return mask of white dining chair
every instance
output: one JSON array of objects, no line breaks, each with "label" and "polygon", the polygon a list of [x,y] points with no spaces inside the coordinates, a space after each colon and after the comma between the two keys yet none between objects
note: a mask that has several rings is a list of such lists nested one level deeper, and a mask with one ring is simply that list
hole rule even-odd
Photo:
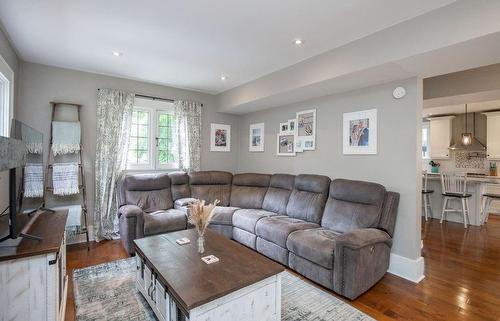
[{"label": "white dining chair", "polygon": [[[487,223],[489,215],[492,212],[491,207],[491,203],[494,201],[500,201],[500,195],[498,194],[490,193],[486,193],[482,195],[482,204],[480,218],[480,224],[482,225],[486,223]],[[497,213],[499,212],[497,211],[493,211]]]},{"label": "white dining chair", "polygon": [[[463,214],[464,224],[464,228],[467,228],[470,223],[469,206],[468,200],[473,195],[467,192],[467,174],[445,173],[441,173],[442,194],[444,197],[440,223],[442,223],[445,218],[446,213],[451,212],[460,212]],[[461,210],[457,210],[449,206],[450,201],[454,199],[461,201]]]},{"label": "white dining chair", "polygon": [[435,192],[434,191],[428,189],[428,173],[426,170],[422,171],[423,180],[422,197],[423,204],[425,216],[425,219],[427,222],[429,215],[432,219],[432,207],[431,194]]}]

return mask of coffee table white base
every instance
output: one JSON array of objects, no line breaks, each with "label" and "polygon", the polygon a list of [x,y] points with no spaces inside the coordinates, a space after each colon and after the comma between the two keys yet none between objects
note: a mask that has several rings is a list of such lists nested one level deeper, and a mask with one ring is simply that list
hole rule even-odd
[{"label": "coffee table white base", "polygon": [[180,315],[175,300],[171,297],[163,284],[157,279],[155,275],[140,256],[136,254],[136,263],[137,267],[136,280],[136,284],[137,288],[147,301],[160,321],[176,321],[180,320],[193,321],[205,321],[209,320],[226,321],[281,321],[281,274],[273,276],[236,291],[188,311],[188,316]]}]

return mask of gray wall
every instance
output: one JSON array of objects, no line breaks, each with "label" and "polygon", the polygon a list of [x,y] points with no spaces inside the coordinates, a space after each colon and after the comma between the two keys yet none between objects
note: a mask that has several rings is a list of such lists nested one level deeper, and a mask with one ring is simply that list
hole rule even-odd
[{"label": "gray wall", "polygon": [[[412,259],[420,258],[420,205],[421,165],[417,146],[421,145],[421,127],[422,91],[421,80],[411,79],[333,96],[329,96],[291,105],[280,107],[241,116],[240,149],[238,164],[238,172],[289,173],[295,174],[304,173],[312,173],[326,175],[332,178],[340,178],[357,179],[381,183],[388,189],[402,193],[401,197],[393,252]],[[378,108],[378,155],[362,156],[342,155],[342,113],[361,110]],[[295,157],[276,157],[276,136],[279,130],[279,123],[294,117],[296,111],[317,108],[317,123],[316,150],[297,154]],[[248,152],[248,138],[249,124],[265,122],[265,152],[259,153]],[[408,93],[404,99],[396,100],[392,97],[392,90],[398,85],[403,85]]]},{"label": "gray wall", "polygon": [[217,113],[214,96],[196,92],[158,85],[95,74],[29,63],[22,62],[20,68],[20,79],[19,98],[16,113],[17,118],[34,128],[44,133],[44,153],[45,163],[47,159],[51,121],[50,101],[58,101],[78,103],[83,105],[81,122],[82,126],[83,161],[86,172],[89,207],[89,213],[93,213],[94,183],[94,171],[96,140],[96,104],[98,88],[115,88],[137,93],[174,99],[186,99],[201,102],[205,105],[202,110],[202,138],[208,139],[210,132],[210,122],[232,124],[232,138],[233,142],[231,152],[210,152],[207,140],[202,142],[202,169],[216,169],[232,171],[237,169],[237,158],[238,144],[233,143],[239,141],[237,126],[239,121],[236,116]]},{"label": "gray wall", "polygon": [[438,76],[425,79],[423,83],[423,95],[424,99],[432,99],[453,96],[472,94],[476,94],[482,92],[498,90],[500,89],[500,64],[486,66],[477,68]]},{"label": "gray wall", "polygon": [[20,61],[14,48],[10,42],[6,34],[3,30],[3,27],[0,23],[0,54],[14,72],[16,78],[17,75]]},{"label": "gray wall", "polygon": [[[19,60],[15,51],[13,47],[9,41],[6,35],[3,31],[3,28],[0,24],[0,55],[14,72],[14,89],[17,93],[18,84],[18,80]],[[0,212],[8,206],[8,185],[9,187],[8,180],[8,171],[0,172]],[[14,97],[14,112],[16,109],[16,97]]]}]

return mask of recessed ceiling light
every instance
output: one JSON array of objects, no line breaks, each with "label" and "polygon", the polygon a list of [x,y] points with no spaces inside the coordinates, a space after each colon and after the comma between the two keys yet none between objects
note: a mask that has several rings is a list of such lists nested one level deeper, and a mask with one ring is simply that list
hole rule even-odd
[{"label": "recessed ceiling light", "polygon": [[123,55],[123,53],[116,51],[114,51],[112,52],[113,56],[119,57]]},{"label": "recessed ceiling light", "polygon": [[223,81],[225,81],[227,78],[227,76],[225,75],[221,75],[220,79]]},{"label": "recessed ceiling light", "polygon": [[303,44],[303,40],[301,39],[295,39],[294,41],[295,45],[299,46]]}]

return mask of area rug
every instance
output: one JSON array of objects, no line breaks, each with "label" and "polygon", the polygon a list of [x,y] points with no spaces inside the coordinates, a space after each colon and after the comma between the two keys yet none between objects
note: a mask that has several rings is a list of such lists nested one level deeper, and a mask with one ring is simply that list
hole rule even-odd
[{"label": "area rug", "polygon": [[[95,321],[99,320],[116,321],[153,321],[157,320],[154,314],[143,297],[135,288],[135,263],[134,258],[129,258],[81,269],[75,270],[73,275],[76,312],[76,320],[81,321]],[[282,276],[282,321],[328,321],[332,320],[359,321],[375,320],[345,302],[322,290],[313,286],[288,272],[284,272]]]}]

